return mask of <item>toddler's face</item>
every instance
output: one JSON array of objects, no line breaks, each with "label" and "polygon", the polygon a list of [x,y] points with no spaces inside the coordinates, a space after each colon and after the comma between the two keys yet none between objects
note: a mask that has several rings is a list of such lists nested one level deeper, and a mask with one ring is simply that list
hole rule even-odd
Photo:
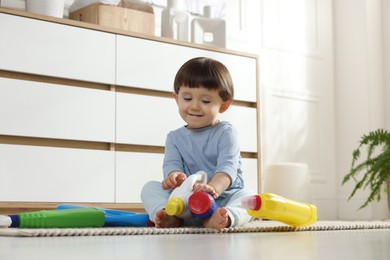
[{"label": "toddler's face", "polygon": [[178,105],[180,115],[184,121],[188,124],[187,128],[192,129],[200,128],[215,125],[218,121],[217,117],[222,107],[225,102],[221,98],[216,90],[209,90],[205,88],[201,87],[197,88],[191,88],[183,86],[180,89],[178,94],[174,94],[174,96]]}]

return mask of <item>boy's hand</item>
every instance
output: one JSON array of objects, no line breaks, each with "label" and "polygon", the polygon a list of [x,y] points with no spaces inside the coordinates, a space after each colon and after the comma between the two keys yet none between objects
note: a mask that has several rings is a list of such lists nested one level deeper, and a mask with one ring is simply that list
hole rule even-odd
[{"label": "boy's hand", "polygon": [[193,186],[193,192],[205,192],[210,194],[214,199],[218,198],[219,194],[216,191],[214,187],[208,184],[200,183],[195,183]]},{"label": "boy's hand", "polygon": [[209,193],[214,199],[218,198],[230,185],[231,181],[229,176],[226,174],[221,172],[217,172],[209,182],[208,184],[200,183],[195,183],[193,187],[193,191],[195,192],[200,191]]},{"label": "boy's hand", "polygon": [[164,190],[174,189],[175,188],[180,186],[185,180],[187,176],[184,173],[180,172],[172,172],[167,178],[162,181],[162,186]]}]

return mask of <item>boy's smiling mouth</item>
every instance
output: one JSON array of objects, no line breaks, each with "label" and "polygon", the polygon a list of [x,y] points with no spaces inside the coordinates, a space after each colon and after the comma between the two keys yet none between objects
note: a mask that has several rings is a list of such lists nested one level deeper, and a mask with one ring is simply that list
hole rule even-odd
[{"label": "boy's smiling mouth", "polygon": [[194,114],[188,113],[189,116],[196,117],[202,117],[203,115]]}]

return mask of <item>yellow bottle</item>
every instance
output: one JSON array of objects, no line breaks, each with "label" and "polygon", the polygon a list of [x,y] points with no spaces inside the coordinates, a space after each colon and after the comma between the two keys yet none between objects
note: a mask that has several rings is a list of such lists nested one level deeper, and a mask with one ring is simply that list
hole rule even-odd
[{"label": "yellow bottle", "polygon": [[242,207],[246,208],[249,215],[257,218],[273,220],[282,222],[289,225],[297,227],[306,226],[314,224],[317,220],[317,210],[316,206],[308,203],[304,203],[288,199],[278,195],[270,193],[263,193],[263,194],[244,197],[241,202]]}]

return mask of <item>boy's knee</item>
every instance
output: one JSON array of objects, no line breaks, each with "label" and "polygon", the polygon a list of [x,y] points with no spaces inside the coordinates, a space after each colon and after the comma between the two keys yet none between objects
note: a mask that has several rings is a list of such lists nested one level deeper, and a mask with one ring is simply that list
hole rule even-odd
[{"label": "boy's knee", "polygon": [[141,199],[143,196],[147,196],[151,193],[155,193],[160,187],[161,189],[161,182],[155,181],[150,181],[146,183],[145,183],[141,191]]}]

